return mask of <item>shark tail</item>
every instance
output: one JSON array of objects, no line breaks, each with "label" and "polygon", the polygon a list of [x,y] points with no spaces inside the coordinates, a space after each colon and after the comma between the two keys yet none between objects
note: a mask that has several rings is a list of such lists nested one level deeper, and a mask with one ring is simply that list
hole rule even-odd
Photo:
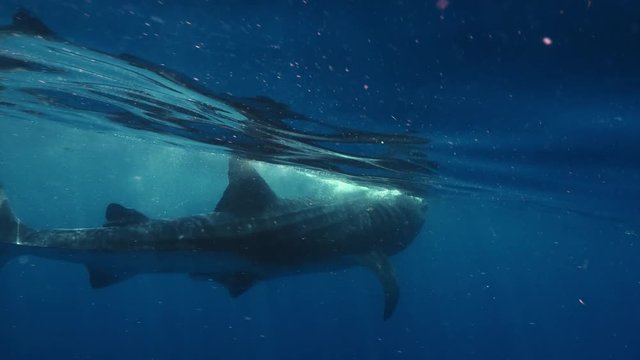
[{"label": "shark tail", "polygon": [[1,184],[0,187],[0,268],[12,258],[11,251],[10,251],[13,246],[20,244],[20,240],[33,231],[22,223],[13,213],[10,207],[9,202]]}]

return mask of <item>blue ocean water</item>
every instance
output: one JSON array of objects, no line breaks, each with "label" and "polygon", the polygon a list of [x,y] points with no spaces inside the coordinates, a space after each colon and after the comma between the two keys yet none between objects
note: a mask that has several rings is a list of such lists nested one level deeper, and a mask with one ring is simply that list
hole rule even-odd
[{"label": "blue ocean water", "polygon": [[[630,1],[402,1],[194,1],[5,1],[0,4],[0,24],[9,24],[18,8],[28,9],[57,34],[55,42],[0,38],[0,54],[10,53],[37,66],[24,71],[0,68],[0,178],[21,220],[37,228],[100,226],[108,202],[122,202],[156,217],[172,217],[212,210],[226,184],[226,153],[233,152],[270,163],[292,166],[367,184],[385,185],[423,196],[430,203],[429,216],[421,234],[409,248],[393,258],[402,294],[394,317],[382,321],[383,296],[375,278],[364,269],[290,277],[260,283],[236,300],[217,284],[195,282],[182,275],[142,275],[105,289],[91,290],[84,267],[27,256],[12,260],[0,270],[0,353],[3,359],[202,359],[221,358],[244,359],[640,359],[640,275],[639,257],[640,99],[640,6]],[[260,96],[288,105],[285,118],[272,111],[276,102],[254,100],[252,107],[262,121],[247,125],[228,114],[218,117],[188,101],[202,90],[229,100]],[[265,177],[278,193],[294,196],[318,190],[306,177],[274,165],[264,165]],[[125,53],[136,57],[134,68],[112,59]],[[155,89],[148,98],[133,98],[131,89]],[[181,76],[155,77],[159,68]],[[199,120],[184,125],[184,114]],[[123,120],[118,110],[135,115]]]}]

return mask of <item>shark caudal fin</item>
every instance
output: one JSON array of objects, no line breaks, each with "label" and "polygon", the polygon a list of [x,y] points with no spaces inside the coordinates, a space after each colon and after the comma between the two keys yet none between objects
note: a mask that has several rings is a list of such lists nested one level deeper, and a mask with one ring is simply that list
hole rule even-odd
[{"label": "shark caudal fin", "polygon": [[0,184],[0,243],[9,243],[15,240],[17,234],[18,224],[18,220],[13,213],[10,207],[8,199],[6,195],[2,186]]},{"label": "shark caudal fin", "polygon": [[11,245],[20,243],[20,238],[30,232],[32,231],[24,225],[20,221],[13,213],[10,207],[9,202],[1,184],[0,187],[0,267],[2,267],[11,257],[9,253],[9,249]]}]

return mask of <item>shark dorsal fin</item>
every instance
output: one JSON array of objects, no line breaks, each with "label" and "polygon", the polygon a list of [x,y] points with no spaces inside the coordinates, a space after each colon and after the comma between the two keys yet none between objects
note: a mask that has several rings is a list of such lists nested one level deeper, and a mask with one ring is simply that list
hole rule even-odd
[{"label": "shark dorsal fin", "polygon": [[33,35],[37,35],[47,37],[55,36],[54,32],[49,29],[41,20],[34,16],[28,11],[24,9],[20,9],[14,14],[12,24],[7,27],[8,30],[20,32]]},{"label": "shark dorsal fin", "polygon": [[231,157],[229,161],[228,179],[229,183],[215,209],[216,212],[227,212],[239,216],[251,216],[259,214],[269,208],[277,202],[278,198],[266,182],[248,162]]},{"label": "shark dorsal fin", "polygon": [[119,204],[112,203],[107,206],[105,217],[106,219],[105,227],[118,226],[123,226],[137,224],[146,222],[150,219],[147,216],[138,211],[134,209],[127,208]]}]

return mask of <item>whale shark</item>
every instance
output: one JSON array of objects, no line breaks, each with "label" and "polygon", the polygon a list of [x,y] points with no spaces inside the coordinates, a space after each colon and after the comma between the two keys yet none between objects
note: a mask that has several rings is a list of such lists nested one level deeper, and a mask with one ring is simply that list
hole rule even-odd
[{"label": "whale shark", "polygon": [[398,302],[399,290],[394,270],[389,258],[407,247],[416,237],[423,226],[427,207],[425,199],[400,193],[373,196],[366,193],[323,201],[315,199],[287,199],[276,194],[250,161],[230,157],[228,169],[228,184],[213,212],[171,219],[153,219],[138,211],[113,202],[106,207],[104,226],[93,228],[54,229],[36,230],[25,224],[13,213],[4,190],[0,186],[0,266],[15,257],[29,255],[85,265],[92,288],[103,288],[126,280],[138,274],[163,273],[184,273],[195,279],[215,281],[226,287],[232,297],[238,297],[257,283],[278,277],[315,272],[335,271],[361,265],[371,270],[382,285],[384,296],[384,320],[391,316]]}]

